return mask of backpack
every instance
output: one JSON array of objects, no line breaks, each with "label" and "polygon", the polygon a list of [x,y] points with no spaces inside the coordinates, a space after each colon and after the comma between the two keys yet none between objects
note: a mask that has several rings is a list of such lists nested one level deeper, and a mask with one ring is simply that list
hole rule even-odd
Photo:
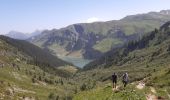
[{"label": "backpack", "polygon": [[124,74],[123,77],[123,81],[126,81],[127,83],[128,79],[128,74]]}]

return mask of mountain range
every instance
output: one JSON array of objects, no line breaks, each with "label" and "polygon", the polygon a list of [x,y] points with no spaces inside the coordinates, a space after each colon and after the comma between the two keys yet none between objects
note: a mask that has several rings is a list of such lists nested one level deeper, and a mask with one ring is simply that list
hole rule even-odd
[{"label": "mountain range", "polygon": [[159,12],[151,12],[143,14],[131,15],[125,17],[119,20],[114,20],[105,22],[83,23],[76,24],[70,25],[64,28],[58,29],[48,30],[42,31],[42,33],[28,40],[32,43],[48,51],[49,51],[55,55],[62,57],[68,56],[80,58],[88,59],[92,60],[100,57],[105,53],[112,49],[121,47],[122,46],[129,41],[138,39],[148,32],[152,31],[154,28],[158,28],[160,26],[164,23],[170,20],[170,15],[169,10],[163,10]]},{"label": "mountain range", "polygon": [[37,30],[35,32],[29,33],[24,33],[16,31],[11,31],[8,33],[4,35],[15,39],[25,40],[34,36],[41,34],[41,31]]},{"label": "mountain range", "polygon": [[66,27],[60,29],[56,29],[40,31],[36,31],[30,34],[23,33],[15,31],[12,31],[5,35],[16,39],[26,40],[53,54],[54,55],[59,57],[59,58],[72,63],[77,66],[81,67],[93,60],[100,57],[110,50],[118,48],[123,46],[127,42],[132,40],[136,40],[154,29],[159,27],[164,23],[170,20],[170,10],[163,10],[159,12],[151,12],[142,14],[132,15],[127,16],[119,20],[115,20],[103,22],[85,23],[81,23],[70,25]]}]

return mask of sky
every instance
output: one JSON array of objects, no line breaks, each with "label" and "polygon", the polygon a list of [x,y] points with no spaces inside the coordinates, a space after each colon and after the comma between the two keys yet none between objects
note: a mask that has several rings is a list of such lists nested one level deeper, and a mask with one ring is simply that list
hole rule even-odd
[{"label": "sky", "polygon": [[0,34],[5,34],[12,30],[14,31],[18,31],[26,33],[30,33],[36,30],[42,30],[47,29],[60,28],[65,27],[71,24],[78,23],[88,23],[96,21],[100,21],[117,20],[122,18],[128,15],[138,14],[142,13],[146,13],[152,11],[157,11],[170,9],[170,0],[0,0]]}]

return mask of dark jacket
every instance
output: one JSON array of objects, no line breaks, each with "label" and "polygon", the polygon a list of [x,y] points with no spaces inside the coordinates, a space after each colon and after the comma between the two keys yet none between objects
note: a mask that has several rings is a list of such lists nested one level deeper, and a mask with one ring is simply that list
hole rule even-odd
[{"label": "dark jacket", "polygon": [[117,75],[115,74],[112,75],[112,80],[113,82],[117,81]]}]

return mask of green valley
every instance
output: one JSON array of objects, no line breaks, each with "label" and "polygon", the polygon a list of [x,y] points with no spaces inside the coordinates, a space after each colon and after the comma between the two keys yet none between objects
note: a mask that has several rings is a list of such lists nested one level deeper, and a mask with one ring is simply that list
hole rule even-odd
[{"label": "green valley", "polygon": [[[157,12],[152,12],[140,14],[130,15],[118,20],[105,21],[88,23],[81,23],[73,24],[63,28],[57,29],[56,28],[42,31],[36,31],[29,34],[25,34],[21,32],[13,31],[9,32],[6,36],[0,34],[0,100],[170,100],[170,10],[164,10]],[[113,88],[113,82],[117,82],[117,87]],[[127,87],[122,83],[127,81]],[[113,75],[117,75],[114,81]],[[73,12],[68,16],[74,15]],[[41,18],[37,21],[38,24]],[[124,75],[127,75],[125,80]]]}]

